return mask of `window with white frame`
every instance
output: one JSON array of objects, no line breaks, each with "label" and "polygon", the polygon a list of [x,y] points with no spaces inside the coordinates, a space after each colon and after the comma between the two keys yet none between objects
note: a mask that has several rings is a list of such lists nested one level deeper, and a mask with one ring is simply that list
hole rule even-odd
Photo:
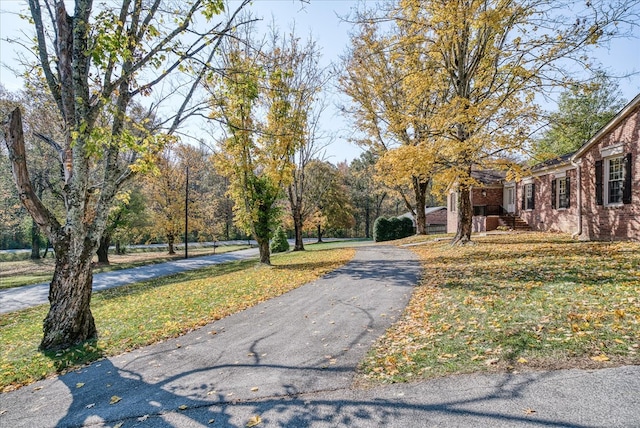
[{"label": "window with white frame", "polygon": [[605,164],[605,183],[604,187],[606,192],[605,200],[608,205],[621,204],[623,201],[624,168],[624,157],[617,157],[615,158],[606,159]]},{"label": "window with white frame", "polygon": [[531,184],[525,184],[524,188],[523,197],[523,209],[528,210],[533,210],[535,207],[535,186],[532,182]]},{"label": "window with white frame", "polygon": [[557,209],[562,209],[570,207],[570,181],[569,177],[561,177],[555,179],[552,183],[552,208]]},{"label": "window with white frame", "polygon": [[623,154],[620,147],[615,146],[616,150],[608,149],[602,152],[608,156],[601,160],[595,160],[595,180],[596,188],[595,197],[597,205],[611,206],[615,206],[632,203],[633,164],[631,153]]}]

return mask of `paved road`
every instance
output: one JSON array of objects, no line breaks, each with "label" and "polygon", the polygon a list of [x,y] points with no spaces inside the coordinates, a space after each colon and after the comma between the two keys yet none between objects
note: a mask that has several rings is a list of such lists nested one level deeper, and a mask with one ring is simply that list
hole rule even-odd
[{"label": "paved road", "polygon": [[[241,260],[258,256],[258,248],[252,248],[237,251],[206,256],[200,256],[187,259],[183,259],[152,265],[142,266],[134,268],[95,274],[93,280],[93,290],[97,291],[142,281],[154,278],[221,263],[237,260]],[[12,312],[48,302],[49,282],[26,286],[0,290],[0,313]]]},{"label": "paved road", "polygon": [[419,264],[410,251],[389,246],[360,247],[353,261],[335,272],[284,295],[175,339],[119,356],[103,360],[75,372],[40,382],[10,393],[0,394],[0,427],[74,427],[78,426],[165,427],[243,427],[257,414],[265,427],[414,427],[432,426],[565,427],[638,427],[640,419],[640,366],[594,371],[573,370],[544,373],[454,376],[425,382],[385,386],[364,390],[353,387],[356,367],[372,344],[398,316],[406,304],[420,273]]}]

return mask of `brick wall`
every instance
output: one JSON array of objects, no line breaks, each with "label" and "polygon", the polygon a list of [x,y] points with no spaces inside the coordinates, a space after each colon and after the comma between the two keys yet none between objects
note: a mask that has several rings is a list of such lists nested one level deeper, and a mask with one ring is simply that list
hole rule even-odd
[{"label": "brick wall", "polygon": [[[503,187],[501,186],[499,187],[491,187],[481,188],[473,187],[471,194],[471,198],[472,206],[503,206]],[[484,189],[485,195],[482,194]]]},{"label": "brick wall", "polygon": [[[518,182],[516,188],[516,213],[524,220],[528,223],[532,230],[571,233],[577,232],[577,173],[576,169],[565,170],[561,167],[556,171],[535,177],[532,182],[535,186],[534,209],[530,210],[522,210],[522,200],[524,196],[524,186],[530,182]],[[553,208],[552,197],[552,181],[563,176],[569,178],[569,208]]]},{"label": "brick wall", "polygon": [[[596,240],[613,240],[628,239],[640,241],[640,106],[637,106],[617,127],[606,134],[581,157],[581,163],[583,206],[582,219],[583,237]],[[631,203],[614,206],[596,205],[596,188],[595,169],[596,161],[604,160],[601,150],[621,146],[620,152],[624,155],[631,153],[632,159],[631,165],[632,183]]]},{"label": "brick wall", "polygon": [[448,214],[447,209],[442,209],[437,211],[426,215],[426,223],[429,224],[446,225],[448,220]]}]

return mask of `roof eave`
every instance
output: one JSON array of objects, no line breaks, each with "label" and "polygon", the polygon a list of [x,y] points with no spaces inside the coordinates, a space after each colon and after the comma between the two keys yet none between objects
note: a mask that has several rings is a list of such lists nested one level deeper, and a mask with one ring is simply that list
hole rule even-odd
[{"label": "roof eave", "polygon": [[612,119],[604,126],[573,155],[570,160],[574,161],[582,156],[606,134],[616,127],[620,122],[627,118],[627,117],[640,103],[640,94],[639,94],[630,102]]}]

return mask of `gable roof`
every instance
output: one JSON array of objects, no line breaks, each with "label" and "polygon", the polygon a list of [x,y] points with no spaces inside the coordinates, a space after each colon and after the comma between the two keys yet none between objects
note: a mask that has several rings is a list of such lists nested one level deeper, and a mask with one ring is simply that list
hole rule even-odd
[{"label": "gable roof", "polygon": [[575,153],[571,159],[572,160],[578,159],[582,156],[606,134],[615,128],[635,110],[640,104],[640,94],[639,94],[631,101],[612,119],[605,125],[589,140]]}]

